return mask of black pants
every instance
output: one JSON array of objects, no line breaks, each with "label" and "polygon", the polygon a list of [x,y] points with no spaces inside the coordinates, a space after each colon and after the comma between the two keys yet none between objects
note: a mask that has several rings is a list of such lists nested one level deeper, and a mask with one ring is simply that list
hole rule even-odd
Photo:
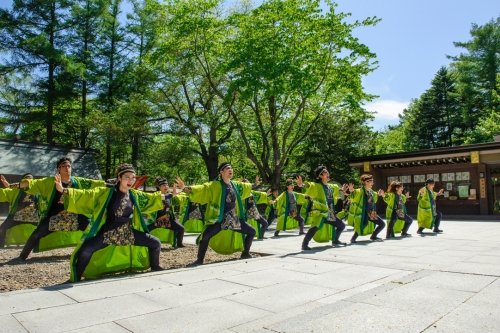
[{"label": "black pants", "polygon": [[[370,220],[370,222],[373,222],[376,226],[376,227],[371,236],[370,239],[375,239],[379,233],[383,230],[385,226],[385,222],[378,216],[377,215],[377,220]],[[351,241],[355,241],[357,239],[358,235],[357,231],[356,233],[355,231],[351,239]]]},{"label": "black pants", "polygon": [[[338,218],[336,216],[334,221],[325,221],[326,224],[330,224],[334,227],[336,231],[336,235],[334,241],[338,241],[340,236],[342,232],[345,228],[345,224]],[[317,227],[311,227],[308,231],[304,237],[303,244],[303,246],[307,246],[310,241],[314,236],[314,234],[320,229]]]},{"label": "black pants", "polygon": [[[170,227],[165,228],[174,231],[174,236],[175,234],[176,241],[175,245],[178,247],[183,246],[184,226],[176,221],[170,223]],[[150,226],[150,231],[155,229],[159,227]]]},{"label": "black pants", "polygon": [[[215,223],[207,227],[202,234],[202,237],[199,243],[198,254],[197,258],[198,262],[203,263],[204,258],[211,238],[221,231],[221,223]],[[241,230],[236,231],[245,235],[244,245],[244,249],[243,253],[249,254],[250,249],[251,245],[256,232],[254,228],[245,222],[241,222]]]},{"label": "black pants", "polygon": [[[393,212],[389,223],[388,224],[386,232],[386,238],[395,237],[394,230],[394,225],[396,221],[398,218],[397,213]],[[404,226],[401,233],[402,235],[406,235],[408,230],[410,226],[413,222],[413,220],[409,215],[405,214],[404,219]]]},{"label": "black pants", "polygon": [[268,226],[269,225],[267,220],[262,216],[260,216],[257,220],[256,218],[257,223],[261,226],[261,234],[258,234],[258,237],[259,239],[263,239],[264,235],[267,230]]},{"label": "black pants", "polygon": [[[40,239],[48,235],[54,231],[49,231],[49,216],[40,222],[37,227],[33,232],[28,239],[21,252],[20,256],[24,261],[28,257],[31,252],[39,243]],[[78,230],[83,231],[88,227],[89,221],[86,217],[82,215],[78,215]]]},{"label": "black pants", "polygon": [[6,219],[3,223],[0,224],[0,248],[4,247],[5,245],[5,240],[6,234],[8,229],[15,225],[15,223],[14,221],[10,219]]},{"label": "black pants", "polygon": [[[97,251],[109,245],[103,242],[103,236],[104,232],[99,232],[96,236],[85,241],[79,250],[77,255],[76,264],[77,281],[81,279],[81,277],[93,254]],[[134,245],[148,247],[149,252],[150,267],[159,267],[159,259],[161,248],[161,243],[159,239],[150,234],[139,231],[133,229],[132,231],[134,235]]]},{"label": "black pants", "polygon": [[268,224],[268,228],[272,223],[277,217],[276,214],[276,209],[272,209],[274,208],[270,209],[270,210],[269,214],[267,218]]}]

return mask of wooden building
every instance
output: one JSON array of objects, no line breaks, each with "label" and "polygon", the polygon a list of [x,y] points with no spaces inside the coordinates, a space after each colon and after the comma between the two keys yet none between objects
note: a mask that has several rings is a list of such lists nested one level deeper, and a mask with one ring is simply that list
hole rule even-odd
[{"label": "wooden building", "polygon": [[[408,202],[409,214],[416,215],[416,197],[419,189],[424,186],[425,179],[433,178],[436,183],[435,190],[445,189],[444,196],[439,197],[438,209],[445,214],[454,215],[477,215],[500,214],[500,141],[497,136],[495,142],[424,150],[409,152],[369,156],[355,159],[350,161],[350,165],[359,170],[360,174],[365,173],[373,173],[375,181],[374,189],[387,189],[388,184],[393,180],[400,180],[412,197]],[[384,207],[378,207],[382,212]]]}]

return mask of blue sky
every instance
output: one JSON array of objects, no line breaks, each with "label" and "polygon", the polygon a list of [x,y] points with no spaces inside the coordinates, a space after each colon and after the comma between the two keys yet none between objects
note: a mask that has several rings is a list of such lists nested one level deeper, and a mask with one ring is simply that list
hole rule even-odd
[{"label": "blue sky", "polygon": [[[382,19],[378,26],[359,29],[354,34],[378,56],[379,68],[364,79],[365,90],[380,97],[365,106],[368,110],[376,112],[376,117],[372,125],[375,129],[381,129],[388,125],[398,123],[398,115],[408,104],[411,99],[419,97],[429,86],[434,75],[440,67],[451,62],[445,55],[456,55],[461,51],[453,46],[453,41],[469,41],[471,24],[476,23],[481,25],[500,15],[499,1],[488,0],[337,0],[339,11],[352,13],[352,18],[361,20],[370,16],[376,16]],[[0,8],[10,6],[11,0],[0,0]],[[227,0],[228,4],[236,1]]]}]

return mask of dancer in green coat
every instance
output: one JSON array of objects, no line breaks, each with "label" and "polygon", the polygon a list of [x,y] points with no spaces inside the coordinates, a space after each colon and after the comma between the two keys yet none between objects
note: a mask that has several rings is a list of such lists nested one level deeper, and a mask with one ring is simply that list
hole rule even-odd
[{"label": "dancer in green coat", "polygon": [[[204,231],[200,234],[197,260],[190,265],[199,265],[203,264],[204,258],[210,242],[212,238],[216,238],[221,241],[220,248],[210,245],[213,249],[222,253],[234,253],[240,246],[233,246],[232,242],[241,242],[241,235],[244,239],[243,251],[240,258],[251,258],[250,249],[252,242],[256,232],[245,220],[245,213],[244,200],[251,195],[252,187],[251,183],[232,181],[233,175],[233,167],[228,163],[222,163],[218,169],[219,177],[215,180],[201,185],[189,186],[185,186],[184,181],[178,177],[177,182],[178,188],[189,194],[190,201],[202,204],[206,204]],[[239,240],[234,238],[239,236]]]},{"label": "dancer in green coat", "polygon": [[291,179],[287,179],[286,184],[286,190],[279,195],[275,202],[278,217],[276,229],[274,236],[278,237],[281,230],[285,231],[299,227],[299,235],[305,234],[304,229],[305,219],[300,215],[299,206],[308,204],[305,194],[294,192],[294,181]]},{"label": "dancer in green coat", "polygon": [[[0,190],[0,202],[9,202],[9,212],[7,217],[4,222],[0,224],[0,249],[6,245],[24,245],[31,234],[35,229],[40,219],[37,206],[38,200],[36,195],[28,195],[25,191],[18,188],[8,188],[11,186],[2,174],[0,180],[6,188]],[[28,173],[22,176],[22,180],[33,179],[32,174]]]},{"label": "dancer in green coat", "polygon": [[[378,193],[372,190],[373,184],[373,175],[365,174],[360,177],[363,187],[354,190],[354,184],[349,184],[350,199],[349,216],[348,215],[349,224],[354,226],[355,231],[351,239],[351,243],[356,243],[357,235],[367,235],[371,233],[370,240],[375,241],[383,241],[378,236],[385,226],[385,222],[377,215],[376,204],[379,196],[384,192],[380,189]],[[376,229],[373,225],[377,225]]]},{"label": "dancer in green coat", "polygon": [[[111,246],[112,251],[118,246],[137,246],[135,254],[133,250],[126,256],[122,255],[114,256],[111,252],[103,267],[92,267],[97,271],[90,274],[94,277],[100,273],[108,273],[116,271],[139,269],[145,269],[150,265],[152,270],[158,271],[163,269],[159,263],[161,244],[160,240],[148,233],[148,229],[143,214],[153,214],[163,208],[163,196],[160,191],[153,193],[146,193],[133,188],[136,178],[135,170],[131,164],[121,164],[117,170],[117,184],[112,187],[102,187],[89,190],[84,190],[65,188],[56,176],[56,187],[58,192],[64,194],[64,201],[65,207],[69,212],[91,216],[92,224],[88,233],[73,253],[71,260],[71,281],[78,281],[82,278],[94,254],[100,250]],[[138,258],[141,248],[148,249],[148,256]],[[133,267],[132,263],[137,261],[141,262]]]},{"label": "dancer in green coat", "polygon": [[316,177],[315,182],[303,182],[300,176],[297,178],[298,186],[305,188],[306,196],[312,201],[312,205],[308,214],[307,218],[311,220],[311,227],[305,236],[302,245],[302,250],[310,250],[309,243],[316,233],[324,228],[331,229],[325,225],[330,225],[332,230],[330,235],[325,239],[331,240],[333,246],[342,245],[346,246],[346,243],[340,241],[339,239],[342,232],[345,228],[345,224],[336,215],[335,206],[338,200],[340,191],[339,186],[335,184],[329,184],[330,176],[328,169],[324,166],[320,165],[314,171]]},{"label": "dancer in green coat", "polygon": [[439,228],[442,216],[441,212],[438,212],[436,208],[436,200],[438,196],[443,195],[445,189],[441,189],[439,192],[434,192],[435,181],[432,179],[427,179],[425,183],[426,186],[420,189],[417,197],[418,205],[417,218],[419,227],[416,233],[422,235],[425,228],[432,229],[434,232],[439,233],[443,232]]},{"label": "dancer in green coat", "polygon": [[387,204],[386,215],[386,219],[388,222],[386,237],[386,239],[394,238],[396,233],[401,232],[401,237],[408,237],[412,235],[408,233],[409,228],[413,221],[413,219],[407,214],[406,201],[410,197],[408,191],[406,195],[403,194],[404,187],[402,183],[398,181],[392,181],[388,188],[387,193],[384,194],[384,200]]},{"label": "dancer in green coat", "polygon": [[[25,245],[18,259],[22,261],[26,260],[32,250],[38,252],[63,247],[71,247],[76,245],[82,236],[89,223],[89,217],[79,214],[70,213],[65,210],[61,193],[56,190],[55,185],[56,177],[45,177],[47,178],[28,180],[22,180],[17,186],[26,190],[26,194],[39,195],[41,220],[37,227],[30,236]],[[72,176],[72,163],[69,158],[64,157],[57,161],[57,170],[64,188],[88,189],[98,187],[105,186],[105,182],[101,180],[95,180]]]}]

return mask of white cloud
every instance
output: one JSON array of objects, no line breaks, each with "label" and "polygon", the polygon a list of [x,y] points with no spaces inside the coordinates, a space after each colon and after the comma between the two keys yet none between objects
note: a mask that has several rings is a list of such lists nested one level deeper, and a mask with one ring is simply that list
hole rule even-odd
[{"label": "white cloud", "polygon": [[408,106],[409,102],[404,102],[393,100],[380,100],[374,102],[368,103],[365,107],[366,110],[374,112],[375,120],[387,120],[391,121],[394,120],[398,120],[398,114],[402,113],[404,109]]}]

